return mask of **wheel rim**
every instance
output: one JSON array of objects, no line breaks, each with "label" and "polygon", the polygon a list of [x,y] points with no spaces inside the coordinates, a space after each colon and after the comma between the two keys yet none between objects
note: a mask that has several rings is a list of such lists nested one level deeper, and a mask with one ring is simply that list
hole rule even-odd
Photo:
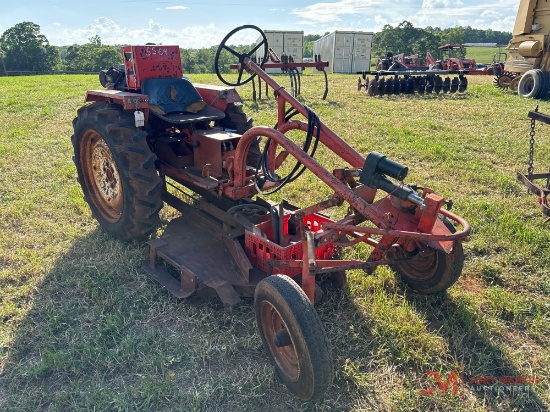
[{"label": "wheel rim", "polygon": [[419,253],[428,253],[423,256],[418,255],[408,258],[403,252],[398,254],[395,259],[397,259],[395,264],[399,269],[400,273],[410,279],[416,281],[424,281],[432,278],[438,269],[439,263],[439,257],[437,252],[434,249],[429,248]]},{"label": "wheel rim", "polygon": [[297,381],[300,375],[300,369],[297,354],[292,339],[290,335],[290,344],[280,347],[275,344],[274,336],[278,333],[285,330],[288,332],[288,328],[276,308],[267,301],[262,301],[260,308],[261,328],[270,351],[280,371],[286,375],[293,382]]},{"label": "wheel rim", "polygon": [[95,130],[87,130],[83,135],[81,143],[81,151],[80,156],[83,175],[92,202],[102,216],[109,222],[114,223],[120,219],[123,209],[123,192],[119,173],[112,153],[104,139]]}]

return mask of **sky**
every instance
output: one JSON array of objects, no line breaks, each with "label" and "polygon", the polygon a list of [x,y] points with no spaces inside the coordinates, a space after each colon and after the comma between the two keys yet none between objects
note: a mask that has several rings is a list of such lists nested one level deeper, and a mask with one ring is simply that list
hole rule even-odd
[{"label": "sky", "polygon": [[[0,34],[18,23],[25,22],[35,22],[52,45],[58,46],[88,43],[92,36],[98,35],[104,44],[143,44],[149,42],[168,45],[173,44],[185,48],[200,48],[218,45],[228,32],[241,25],[252,24],[264,30],[295,30],[310,34],[322,34],[336,30],[348,30],[374,32],[380,31],[386,24],[396,26],[406,19],[416,27],[424,28],[428,26],[446,28],[461,26],[511,32],[515,21],[519,0],[340,0],[319,2],[308,0],[192,0],[188,1],[132,0],[85,1],[77,0],[0,0]],[[239,44],[250,43],[257,39],[243,39]]]}]

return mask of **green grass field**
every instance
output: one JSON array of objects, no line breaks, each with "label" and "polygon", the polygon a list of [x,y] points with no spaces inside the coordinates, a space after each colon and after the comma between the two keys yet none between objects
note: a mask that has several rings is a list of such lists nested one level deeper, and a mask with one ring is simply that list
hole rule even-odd
[{"label": "green grass field", "polygon": [[[96,75],[0,78],[0,409],[4,411],[45,411],[86,410],[109,411],[252,411],[545,411],[550,409],[550,230],[534,198],[516,180],[515,171],[526,171],[530,128],[527,112],[540,104],[540,111],[550,114],[549,102],[528,100],[494,89],[491,76],[470,76],[466,95],[390,96],[371,98],[356,89],[356,75],[329,75],[330,91],[326,101],[321,100],[323,76],[303,75],[302,99],[332,129],[364,155],[374,149],[410,167],[408,182],[424,183],[454,202],[454,212],[467,218],[474,229],[465,247],[466,261],[462,276],[445,294],[421,296],[407,289],[390,269],[381,266],[371,277],[359,271],[348,273],[349,286],[326,296],[317,308],[333,346],[336,379],[323,400],[316,404],[303,403],[291,396],[273,372],[256,330],[252,301],[244,301],[229,312],[216,300],[176,300],[139,268],[148,252],[145,243],[123,243],[106,236],[93,220],[76,179],[71,142],[72,121],[87,89],[100,88]],[[470,377],[536,376],[539,380],[527,391],[503,392],[484,391],[468,384],[442,392],[428,371],[438,371],[444,383],[453,370]],[[331,194],[311,173],[306,173],[282,195],[302,207]],[[252,103],[249,85],[239,88],[247,113],[255,118],[255,125],[274,125],[277,106],[272,98]],[[549,127],[538,125],[535,152],[535,171],[548,171]],[[192,81],[220,84],[214,75],[193,75]],[[322,150],[319,159],[331,170],[336,160]],[[176,214],[167,207],[162,212],[164,223]],[[430,397],[421,393],[434,385],[436,389]],[[288,78],[276,77],[286,86]]]},{"label": "green grass field", "polygon": [[[498,47],[481,47],[474,46],[466,48],[466,57],[471,58],[476,60],[476,63],[487,64],[491,64],[496,54],[500,52],[505,52],[504,48],[500,51]],[[501,61],[504,62],[504,55],[501,56]]]}]

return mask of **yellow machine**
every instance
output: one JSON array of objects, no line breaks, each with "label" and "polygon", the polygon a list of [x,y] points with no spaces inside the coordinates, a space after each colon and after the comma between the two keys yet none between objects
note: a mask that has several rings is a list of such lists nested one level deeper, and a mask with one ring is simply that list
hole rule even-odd
[{"label": "yellow machine", "polygon": [[550,67],[550,55],[549,51],[550,39],[550,5],[547,1],[537,0],[520,0],[520,2],[512,37],[507,47],[507,57],[503,73],[495,77],[494,85],[501,89],[510,89],[517,92],[522,97],[542,98],[546,96],[550,87],[550,75],[548,71]]}]

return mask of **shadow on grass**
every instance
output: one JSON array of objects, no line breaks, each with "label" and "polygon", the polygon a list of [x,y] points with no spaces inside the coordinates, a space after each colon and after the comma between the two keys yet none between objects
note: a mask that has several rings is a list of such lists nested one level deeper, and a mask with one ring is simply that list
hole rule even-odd
[{"label": "shadow on grass", "polygon": [[[428,331],[441,336],[446,342],[450,356],[461,363],[465,369],[457,371],[460,376],[463,371],[462,384],[464,389],[478,399],[478,404],[495,411],[510,410],[533,411],[547,411],[548,407],[543,400],[538,397],[536,392],[541,390],[540,382],[534,384],[529,380],[537,375],[533,370],[519,369],[506,353],[505,346],[513,343],[505,340],[497,333],[491,332],[490,328],[480,316],[471,310],[461,295],[453,299],[446,293],[429,296],[422,296],[407,291],[407,298],[426,319]],[[526,382],[519,383],[511,382],[508,378],[527,377]],[[530,359],[524,359],[524,363],[530,363]],[[442,371],[446,375],[451,371]],[[441,376],[444,380],[447,376]]]},{"label": "shadow on grass", "polygon": [[284,388],[280,384],[272,391],[273,378],[259,339],[256,335],[251,306],[245,303],[239,305],[231,312],[225,311],[219,301],[194,298],[183,301],[174,298],[140,270],[141,261],[148,256],[145,244],[119,242],[97,230],[77,240],[56,263],[32,297],[32,306],[15,332],[0,379],[0,409],[4,411],[39,410],[242,410],[241,405],[268,405],[283,394]]},{"label": "shadow on grass", "polygon": [[[206,300],[196,297],[180,300],[173,297],[141,270],[141,261],[149,256],[147,248],[143,243],[123,243],[111,238],[98,229],[79,239],[56,262],[32,296],[32,305],[19,325],[10,344],[0,379],[0,407],[1,411],[42,410],[61,410],[250,411],[260,410],[271,411],[306,410],[322,411],[349,410],[355,388],[335,385],[324,400],[316,404],[302,402],[291,395],[274,374],[257,332],[251,299],[244,300],[230,311],[224,309],[219,299]],[[334,309],[325,305],[325,311]]]},{"label": "shadow on grass", "polygon": [[[436,365],[427,366],[401,358],[417,351],[412,342],[408,352],[399,348],[404,342],[388,324],[380,326],[383,314],[371,315],[365,310],[370,305],[347,290],[332,291],[317,308],[332,342],[336,373],[335,382],[323,400],[317,404],[303,403],[292,396],[276,377],[264,351],[256,329],[251,301],[244,301],[231,311],[224,310],[218,299],[205,300],[195,297],[185,300],[175,299],[140,270],[141,261],[148,255],[145,244],[119,242],[97,230],[76,240],[50,271],[32,297],[32,306],[15,332],[0,379],[0,409],[8,411],[33,410],[88,410],[277,411],[300,410],[325,411],[364,410],[381,411],[398,407],[402,410],[441,410],[438,400],[418,395],[430,383],[424,373]],[[436,361],[446,356],[465,361],[468,374],[478,375],[525,375],[525,371],[518,371],[499,346],[480,334],[476,326],[476,316],[465,306],[445,296],[421,297],[411,294],[408,299],[416,311],[424,314],[428,321],[428,332],[441,336],[448,344],[450,354],[440,354]],[[524,400],[512,398],[503,405],[528,410],[542,410],[542,400],[532,394]],[[387,291],[383,290],[365,299],[382,299]],[[488,398],[493,410],[503,403],[498,399]],[[400,382],[397,376],[413,380],[412,388]],[[388,304],[389,313],[397,309]],[[394,291],[391,286],[387,292],[390,296]]]},{"label": "shadow on grass", "polygon": [[[349,397],[351,405],[360,405],[368,410],[461,410],[466,411],[485,410],[500,411],[504,410],[547,411],[549,406],[535,393],[541,391],[542,385],[536,384],[526,389],[524,384],[508,386],[499,382],[499,378],[531,376],[536,374],[531,370],[519,369],[506,353],[498,335],[492,334],[481,326],[477,315],[459,298],[452,298],[446,293],[428,296],[419,295],[409,290],[403,291],[404,286],[383,280],[371,290],[367,291],[364,299],[347,289],[331,297],[333,309],[321,308],[325,321],[333,345],[337,371],[335,386]],[[457,375],[457,392],[453,393],[452,380],[444,393],[433,375],[426,375],[430,371],[437,372],[444,386],[453,370]],[[404,324],[408,319],[406,312],[412,313],[412,318],[417,317],[420,330],[410,332]],[[432,395],[422,394],[432,386],[435,390]]]}]

